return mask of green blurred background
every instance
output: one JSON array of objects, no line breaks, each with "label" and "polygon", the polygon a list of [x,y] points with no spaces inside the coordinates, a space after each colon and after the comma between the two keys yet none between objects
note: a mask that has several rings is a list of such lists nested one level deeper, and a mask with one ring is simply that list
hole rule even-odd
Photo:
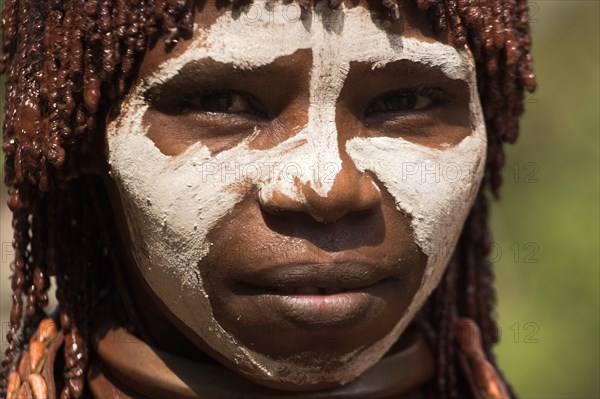
[{"label": "green blurred background", "polygon": [[502,330],[502,341],[497,350],[500,365],[523,398],[600,398],[600,339],[599,178],[600,128],[599,123],[600,59],[600,1],[531,1],[534,58],[539,90],[529,97],[519,142],[509,150],[502,200],[493,207],[493,226],[496,244],[492,258],[495,262],[498,283],[499,323]]},{"label": "green blurred background", "polygon": [[[535,65],[540,89],[527,98],[527,110],[518,144],[508,149],[508,158],[502,200],[493,205],[492,220],[495,242],[492,259],[496,267],[498,294],[498,314],[502,340],[497,349],[499,364],[522,398],[568,399],[600,398],[600,260],[599,256],[600,228],[600,140],[600,2],[595,0],[542,0],[530,2],[533,32]],[[3,335],[6,327],[10,294],[7,260],[10,254],[10,221],[5,208],[5,190],[1,190],[0,237],[2,256],[0,305]]]}]

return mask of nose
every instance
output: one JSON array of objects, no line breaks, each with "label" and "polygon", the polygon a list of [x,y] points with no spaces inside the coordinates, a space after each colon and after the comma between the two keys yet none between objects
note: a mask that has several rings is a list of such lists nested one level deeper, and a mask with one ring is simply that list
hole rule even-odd
[{"label": "nose", "polygon": [[354,164],[351,160],[346,159],[341,162],[341,170],[333,177],[334,181],[326,195],[319,194],[312,186],[311,181],[305,182],[296,181],[294,195],[290,195],[288,190],[275,188],[266,195],[262,190],[259,194],[259,202],[263,210],[269,213],[276,214],[284,212],[301,212],[309,214],[316,222],[329,223],[334,222],[351,213],[369,211],[378,208],[381,204],[382,199],[380,190],[370,176],[357,170]]}]

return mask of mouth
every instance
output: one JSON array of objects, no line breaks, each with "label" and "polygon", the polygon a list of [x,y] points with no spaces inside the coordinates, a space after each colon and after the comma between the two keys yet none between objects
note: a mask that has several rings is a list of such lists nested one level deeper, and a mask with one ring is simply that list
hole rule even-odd
[{"label": "mouth", "polygon": [[392,277],[391,269],[380,265],[361,262],[337,262],[335,263],[298,263],[270,266],[260,270],[240,276],[238,282],[240,286],[261,291],[267,290],[274,294],[327,295],[343,292],[362,289],[378,283],[385,279]]},{"label": "mouth", "polygon": [[347,288],[333,287],[285,287],[281,288],[273,287],[271,289],[273,295],[325,295],[332,295],[350,291],[351,289]]},{"label": "mouth", "polygon": [[345,263],[311,264],[290,264],[273,266],[246,276],[236,284],[236,293],[255,303],[265,311],[274,312],[297,326],[341,327],[343,325],[351,325],[382,306],[382,298],[390,297],[398,287],[399,281],[391,276],[390,272],[381,266],[364,263],[344,262]]}]

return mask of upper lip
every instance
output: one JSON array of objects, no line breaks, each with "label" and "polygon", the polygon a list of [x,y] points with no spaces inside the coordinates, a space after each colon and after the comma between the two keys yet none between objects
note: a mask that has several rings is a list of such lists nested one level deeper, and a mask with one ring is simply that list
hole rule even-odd
[{"label": "upper lip", "polygon": [[380,265],[375,265],[363,262],[334,262],[332,263],[294,263],[271,266],[249,274],[241,278],[241,282],[261,287],[276,288],[298,288],[307,287],[356,289],[370,286],[392,276],[391,272]]}]

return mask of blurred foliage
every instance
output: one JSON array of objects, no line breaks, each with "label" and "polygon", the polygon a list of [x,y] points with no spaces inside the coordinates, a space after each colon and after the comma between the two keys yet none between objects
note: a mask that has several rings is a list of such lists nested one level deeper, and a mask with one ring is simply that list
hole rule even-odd
[{"label": "blurred foliage", "polygon": [[600,398],[599,382],[600,374],[600,326],[599,191],[600,33],[600,3],[596,1],[542,1],[530,2],[532,16],[534,61],[538,80],[538,91],[529,97],[520,139],[508,152],[502,200],[494,205],[492,221],[496,244],[491,258],[495,261],[498,282],[499,324],[503,338],[497,350],[499,364],[522,398]]},{"label": "blurred foliage", "polygon": [[522,399],[567,399],[600,398],[600,290],[599,225],[600,81],[600,2],[580,0],[539,0],[531,2],[535,65],[539,87],[537,92],[530,95],[518,145],[509,148],[502,201],[493,205],[492,223],[495,239],[492,259],[495,263],[498,283],[499,323],[503,339],[497,349],[498,362]]}]

